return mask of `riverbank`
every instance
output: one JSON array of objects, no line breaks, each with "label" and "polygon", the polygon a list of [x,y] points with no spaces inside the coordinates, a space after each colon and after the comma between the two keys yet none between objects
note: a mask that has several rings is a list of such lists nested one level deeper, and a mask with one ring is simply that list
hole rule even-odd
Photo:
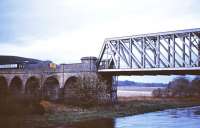
[{"label": "riverbank", "polygon": [[167,109],[185,107],[200,106],[200,100],[198,99],[191,98],[183,99],[157,99],[149,97],[133,97],[131,98],[121,97],[118,102],[114,105],[107,105],[89,108],[88,109],[84,109],[79,107],[67,106],[62,104],[58,104],[52,103],[46,101],[42,101],[41,104],[45,109],[45,114],[43,115],[11,116],[7,116],[0,117],[1,119],[0,126],[14,127],[27,127],[32,128],[39,127],[46,128],[58,126],[64,124],[74,124],[72,123],[88,120],[90,120],[102,118],[111,118],[120,117],[139,114],[150,112],[158,111]]},{"label": "riverbank", "polygon": [[149,112],[159,111],[167,109],[184,107],[199,106],[200,106],[200,100],[194,99],[156,99],[145,97],[139,97],[135,98],[126,98],[120,99],[118,103],[114,105],[97,107],[88,109],[81,109],[77,111],[70,113],[69,112],[63,113],[50,114],[49,117],[49,121],[53,123],[74,123],[72,122],[87,120],[99,118],[110,118],[128,116],[132,115],[141,114]]}]

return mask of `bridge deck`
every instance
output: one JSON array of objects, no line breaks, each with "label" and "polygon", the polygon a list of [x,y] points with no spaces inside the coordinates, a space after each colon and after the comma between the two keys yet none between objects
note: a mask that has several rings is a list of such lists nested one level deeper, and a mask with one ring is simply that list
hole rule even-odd
[{"label": "bridge deck", "polygon": [[153,68],[137,69],[102,69],[98,70],[98,73],[102,74],[113,75],[187,75],[185,74],[190,75],[200,75],[200,67],[193,67],[191,68]]}]

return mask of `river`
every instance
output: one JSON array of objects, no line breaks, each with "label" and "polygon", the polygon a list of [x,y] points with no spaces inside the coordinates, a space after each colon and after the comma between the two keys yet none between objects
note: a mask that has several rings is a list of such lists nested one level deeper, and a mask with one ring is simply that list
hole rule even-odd
[{"label": "river", "polygon": [[200,128],[200,106],[198,107],[183,108],[175,109],[171,109],[163,111],[155,112],[125,117],[121,117],[114,119],[100,119],[82,122],[71,125],[70,126],[68,125],[59,126],[59,128]]}]

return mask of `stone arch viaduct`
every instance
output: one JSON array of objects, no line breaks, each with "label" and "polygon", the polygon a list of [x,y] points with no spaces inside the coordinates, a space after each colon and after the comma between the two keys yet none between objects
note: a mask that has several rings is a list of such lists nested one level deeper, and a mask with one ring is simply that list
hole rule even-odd
[{"label": "stone arch viaduct", "polygon": [[17,96],[22,94],[26,94],[28,96],[40,96],[45,97],[51,100],[55,100],[61,98],[67,97],[70,95],[71,91],[68,87],[69,87],[76,82],[77,78],[81,77],[86,74],[91,75],[96,75],[96,64],[97,58],[95,57],[84,57],[81,59],[81,63],[65,64],[57,65],[57,66],[53,68],[49,67],[50,62],[45,66],[41,66],[41,64],[33,64],[23,65],[22,64],[23,68],[11,68],[3,69],[5,68],[0,69],[0,95],[4,95],[6,93],[10,93],[11,95],[15,95]]}]

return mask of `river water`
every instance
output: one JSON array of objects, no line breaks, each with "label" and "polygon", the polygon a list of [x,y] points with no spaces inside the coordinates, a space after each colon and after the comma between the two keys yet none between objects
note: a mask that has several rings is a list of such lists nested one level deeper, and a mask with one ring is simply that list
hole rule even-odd
[{"label": "river water", "polygon": [[114,119],[101,119],[88,121],[77,123],[73,125],[66,125],[58,127],[60,128],[200,128],[200,106],[198,107],[185,108],[175,109],[171,109],[163,111],[155,112],[148,113],[139,115],[124,117],[122,117]]}]

